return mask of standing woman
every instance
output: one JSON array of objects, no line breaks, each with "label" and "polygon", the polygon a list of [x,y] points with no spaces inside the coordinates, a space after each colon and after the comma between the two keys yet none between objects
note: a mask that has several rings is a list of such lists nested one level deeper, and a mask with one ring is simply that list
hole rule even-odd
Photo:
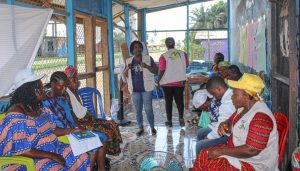
[{"label": "standing woman", "polygon": [[133,41],[130,46],[130,52],[135,55],[125,61],[127,66],[124,72],[128,79],[128,86],[129,90],[132,95],[132,99],[135,107],[136,113],[136,117],[139,130],[136,134],[140,137],[144,132],[143,123],[143,119],[142,110],[144,105],[145,110],[147,117],[151,130],[152,135],[155,135],[157,131],[154,127],[154,118],[152,102],[152,92],[155,86],[154,83],[154,74],[157,73],[158,69],[156,65],[151,57],[147,55],[142,56],[143,46],[140,41]]},{"label": "standing woman", "polygon": [[87,111],[87,109],[86,108],[82,106],[80,97],[77,93],[78,87],[78,70],[72,66],[68,66],[65,70],[65,74],[66,74],[69,80],[68,88],[67,88],[66,92],[68,93],[69,103],[76,117],[75,118],[75,122],[87,129],[93,130],[98,132],[102,132],[108,135],[107,146],[107,154],[112,155],[117,155],[121,153],[120,143],[122,143],[122,138],[117,124],[112,120],[107,120],[99,119],[95,118],[91,112]]},{"label": "standing woman", "polygon": [[[4,156],[8,157],[13,156],[20,156],[29,157],[34,159],[35,169],[44,171],[53,170],[89,170],[89,166],[90,162],[88,154],[85,153],[75,157],[72,152],[70,145],[58,142],[57,138],[58,134],[68,133],[78,131],[75,129],[61,129],[59,130],[55,128],[55,124],[49,115],[49,109],[44,108],[42,111],[41,104],[45,94],[43,85],[41,81],[42,76],[38,76],[34,74],[29,70],[23,70],[18,73],[14,83],[15,86],[11,101],[12,106],[9,109],[4,119],[0,121],[0,156]],[[16,164],[5,166],[4,170],[27,170],[24,166]]]},{"label": "standing woman", "polygon": [[177,107],[179,115],[179,123],[181,127],[185,126],[184,117],[183,119],[184,111],[184,99],[183,95],[184,91],[184,87],[186,79],[186,69],[188,65],[188,61],[186,53],[180,50],[175,49],[175,41],[173,37],[169,37],[165,40],[165,44],[168,50],[168,51],[162,54],[159,60],[159,73],[158,77],[156,81],[156,87],[162,86],[165,96],[165,105],[167,117],[167,122],[165,122],[165,126],[172,127],[172,109],[173,99],[175,100]]}]

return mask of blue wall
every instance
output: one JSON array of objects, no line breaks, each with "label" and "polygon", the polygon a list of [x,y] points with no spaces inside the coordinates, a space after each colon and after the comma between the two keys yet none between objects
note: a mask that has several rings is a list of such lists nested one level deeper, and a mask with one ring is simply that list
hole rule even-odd
[{"label": "blue wall", "polygon": [[100,17],[107,18],[107,8],[108,0],[74,0],[74,8],[75,10],[89,14],[95,15]]}]

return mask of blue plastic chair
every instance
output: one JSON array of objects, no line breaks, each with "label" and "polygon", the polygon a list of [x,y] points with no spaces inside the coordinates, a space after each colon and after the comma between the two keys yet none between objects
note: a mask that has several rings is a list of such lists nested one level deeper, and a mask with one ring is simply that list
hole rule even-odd
[{"label": "blue plastic chair", "polygon": [[79,89],[77,92],[81,98],[83,105],[84,106],[96,117],[97,117],[97,113],[96,108],[93,101],[93,95],[94,93],[97,97],[100,111],[101,115],[101,119],[105,119],[105,113],[103,109],[102,101],[102,97],[100,93],[96,88],[89,87],[86,87]]}]

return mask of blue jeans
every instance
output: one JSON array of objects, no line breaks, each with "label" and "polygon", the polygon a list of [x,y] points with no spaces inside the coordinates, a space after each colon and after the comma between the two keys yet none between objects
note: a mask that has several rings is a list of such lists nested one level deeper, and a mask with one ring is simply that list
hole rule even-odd
[{"label": "blue jeans", "polygon": [[152,130],[154,127],[154,117],[152,103],[152,91],[147,91],[149,92],[133,92],[132,95],[132,100],[134,104],[136,112],[136,118],[138,126],[141,130],[143,127],[143,113],[142,115],[143,105],[147,116],[147,119]]},{"label": "blue jeans", "polygon": [[197,155],[202,149],[214,146],[221,144],[225,144],[227,141],[228,137],[229,136],[225,135],[219,138],[215,139],[204,139],[212,130],[209,128],[201,128],[198,132],[197,136],[196,153]]}]

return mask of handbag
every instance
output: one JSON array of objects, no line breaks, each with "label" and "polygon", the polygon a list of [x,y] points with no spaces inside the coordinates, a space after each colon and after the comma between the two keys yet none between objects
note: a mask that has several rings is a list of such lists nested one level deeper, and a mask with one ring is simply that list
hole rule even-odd
[{"label": "handbag", "polygon": [[208,126],[211,122],[208,112],[204,111],[202,111],[201,115],[198,122],[198,126],[203,128],[207,128]]}]

